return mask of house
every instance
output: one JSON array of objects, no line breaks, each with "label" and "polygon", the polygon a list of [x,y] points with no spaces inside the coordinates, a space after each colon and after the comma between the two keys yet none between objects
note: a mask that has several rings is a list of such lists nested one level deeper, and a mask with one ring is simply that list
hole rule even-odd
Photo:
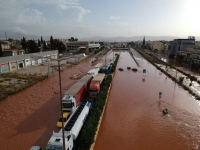
[{"label": "house", "polygon": [[163,42],[158,41],[154,41],[152,44],[152,50],[155,51],[155,50],[159,53],[164,52],[164,47],[165,49]]},{"label": "house", "polygon": [[[20,50],[15,48],[11,48],[10,44],[1,44],[3,57],[12,56],[20,55],[24,55],[25,53],[26,52],[22,49],[21,48]],[[18,47],[20,48],[20,46]]]}]

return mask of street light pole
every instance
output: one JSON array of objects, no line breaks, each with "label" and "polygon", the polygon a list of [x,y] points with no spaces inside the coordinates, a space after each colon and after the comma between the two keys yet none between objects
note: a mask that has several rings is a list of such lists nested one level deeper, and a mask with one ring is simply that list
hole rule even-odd
[{"label": "street light pole", "polygon": [[62,88],[61,83],[61,79],[60,66],[60,61],[62,60],[56,60],[58,61],[59,75],[59,79],[60,93],[60,101],[61,109],[62,123],[62,131],[63,145],[63,149],[65,150],[65,141],[64,128],[63,112],[62,98],[62,90],[61,86]]}]

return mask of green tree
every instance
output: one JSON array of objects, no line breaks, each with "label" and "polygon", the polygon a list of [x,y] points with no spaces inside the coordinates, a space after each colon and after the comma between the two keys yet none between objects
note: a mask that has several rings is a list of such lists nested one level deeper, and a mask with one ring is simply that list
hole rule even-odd
[{"label": "green tree", "polygon": [[142,47],[145,48],[145,37],[143,38]]},{"label": "green tree", "polygon": [[8,41],[12,42],[14,40],[12,38],[8,38]]},{"label": "green tree", "polygon": [[41,35],[41,45],[43,43],[43,39]]},{"label": "green tree", "polygon": [[54,48],[54,43],[53,45],[54,41],[52,35],[50,38],[50,47],[52,51]]},{"label": "green tree", "polygon": [[154,49],[153,52],[156,53],[158,52],[158,49]]},{"label": "green tree", "polygon": [[4,56],[3,55],[2,48],[1,44],[3,43],[0,41],[0,57]]},{"label": "green tree", "polygon": [[197,78],[194,76],[190,76],[190,82],[191,80],[190,86],[191,86],[193,81],[197,81]]},{"label": "green tree", "polygon": [[41,45],[39,38],[38,41],[38,47],[42,46]]},{"label": "green tree", "polygon": [[79,39],[72,37],[68,39],[70,42],[77,41],[79,41],[77,40]]},{"label": "green tree", "polygon": [[54,48],[60,52],[58,53],[61,53],[66,50],[66,46],[60,41],[58,39],[54,39],[53,44],[54,44]]},{"label": "green tree", "polygon": [[27,43],[27,48],[29,53],[33,53],[38,52],[40,51],[37,46],[37,45],[34,40],[28,40]]},{"label": "green tree", "polygon": [[27,47],[27,43],[25,38],[23,36],[23,39],[21,39],[21,44],[23,49],[26,51]]},{"label": "green tree", "polygon": [[174,59],[175,55],[176,54],[170,53],[168,57],[170,59]]},{"label": "green tree", "polygon": [[46,41],[44,39],[43,45],[43,49],[46,49]]}]

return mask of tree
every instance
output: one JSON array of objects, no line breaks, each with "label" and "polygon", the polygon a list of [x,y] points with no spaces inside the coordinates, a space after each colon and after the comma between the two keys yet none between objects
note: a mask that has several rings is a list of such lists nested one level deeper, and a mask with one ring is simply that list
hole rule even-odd
[{"label": "tree", "polygon": [[29,51],[29,53],[33,53],[38,52],[40,51],[37,46],[37,45],[34,40],[28,40],[27,43],[27,47]]},{"label": "tree", "polygon": [[44,39],[43,45],[43,49],[46,49],[46,41]]},{"label": "tree", "polygon": [[170,59],[174,59],[175,55],[176,54],[170,53],[168,57]]},{"label": "tree", "polygon": [[142,44],[143,48],[145,48],[145,36],[143,39],[143,43]]},{"label": "tree", "polygon": [[61,53],[66,50],[66,48],[64,44],[60,41],[58,39],[54,39],[53,44],[54,42],[54,48],[58,50],[59,52],[60,53]]},{"label": "tree", "polygon": [[79,41],[77,40],[79,39],[72,37],[68,39],[70,42],[77,41]]},{"label": "tree", "polygon": [[26,51],[27,47],[27,43],[25,38],[23,36],[23,39],[21,39],[21,44],[23,49]]},{"label": "tree", "polygon": [[191,80],[190,87],[192,85],[192,81],[197,81],[197,78],[194,76],[190,76],[190,82]]},{"label": "tree", "polygon": [[42,46],[41,45],[39,38],[38,41],[38,47]]},{"label": "tree", "polygon": [[41,43],[43,43],[43,39],[41,35]]},{"label": "tree", "polygon": [[50,40],[50,47],[52,51],[54,49],[53,45],[54,46],[53,42],[54,44],[53,39],[53,37],[51,35]]},{"label": "tree", "polygon": [[12,38],[8,38],[8,41],[12,42],[14,40]]},{"label": "tree", "polygon": [[3,55],[2,48],[1,44],[2,44],[0,41],[0,57],[4,56]]},{"label": "tree", "polygon": [[152,52],[157,53],[158,51],[158,49],[154,49],[154,51]]}]

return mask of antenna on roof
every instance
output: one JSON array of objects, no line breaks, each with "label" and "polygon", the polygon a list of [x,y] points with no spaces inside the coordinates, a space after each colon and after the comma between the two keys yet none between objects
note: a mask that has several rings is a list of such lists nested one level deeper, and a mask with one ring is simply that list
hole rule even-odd
[{"label": "antenna on roof", "polygon": [[5,31],[5,36],[7,41],[7,36]]}]

